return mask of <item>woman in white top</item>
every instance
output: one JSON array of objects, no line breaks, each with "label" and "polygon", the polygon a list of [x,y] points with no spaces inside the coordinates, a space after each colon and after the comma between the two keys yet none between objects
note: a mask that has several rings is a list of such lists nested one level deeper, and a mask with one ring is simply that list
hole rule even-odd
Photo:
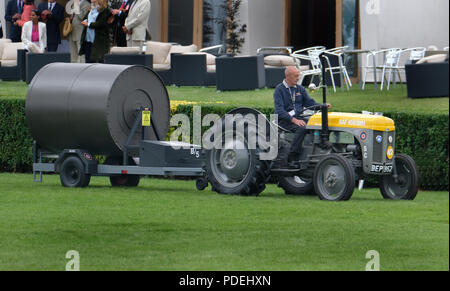
[{"label": "woman in white top", "polygon": [[22,32],[22,41],[24,45],[25,49],[26,49],[32,52],[39,52],[35,50],[38,48],[42,54],[45,51],[47,47],[46,24],[42,22],[39,22],[40,14],[38,10],[32,10],[31,15],[31,20],[27,22],[23,25]]}]

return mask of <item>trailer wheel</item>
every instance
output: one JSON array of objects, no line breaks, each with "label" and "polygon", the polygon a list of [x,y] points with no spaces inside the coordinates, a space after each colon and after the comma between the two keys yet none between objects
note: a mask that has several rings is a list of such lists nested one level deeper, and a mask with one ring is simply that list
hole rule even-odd
[{"label": "trailer wheel", "polygon": [[88,186],[90,181],[91,175],[85,173],[85,168],[83,163],[79,157],[74,156],[70,156],[65,159],[61,165],[60,175],[60,179],[62,186],[67,187],[74,188],[78,187],[80,188]]},{"label": "trailer wheel", "polygon": [[[135,175],[119,174],[117,175],[112,175],[109,177],[110,179],[111,186],[116,187],[136,187],[139,185],[140,179],[140,175]],[[109,165],[121,165],[122,163],[122,157],[117,157],[111,156],[106,158],[104,164]],[[134,160],[130,157],[128,163],[131,165],[135,165]]]},{"label": "trailer wheel", "polygon": [[208,180],[204,178],[198,178],[196,181],[196,186],[197,190],[201,191],[205,190],[208,186]]},{"label": "trailer wheel", "polygon": [[399,154],[395,156],[395,163],[397,171],[398,177],[397,183],[394,179],[392,175],[380,176],[380,190],[382,195],[385,199],[404,200],[414,200],[418,192],[419,179],[416,165],[414,161],[410,156],[403,154]]},{"label": "trailer wheel", "polygon": [[355,186],[355,177],[354,168],[348,159],[336,154],[332,154],[322,159],[317,165],[314,174],[314,187],[318,196],[321,200],[336,201],[345,201],[350,199],[353,193]]},{"label": "trailer wheel", "polygon": [[286,195],[309,195],[311,196],[316,195],[314,187],[314,183],[312,178],[307,179],[307,178],[295,176],[296,177],[284,177],[279,180],[278,186],[282,188],[285,192]]}]

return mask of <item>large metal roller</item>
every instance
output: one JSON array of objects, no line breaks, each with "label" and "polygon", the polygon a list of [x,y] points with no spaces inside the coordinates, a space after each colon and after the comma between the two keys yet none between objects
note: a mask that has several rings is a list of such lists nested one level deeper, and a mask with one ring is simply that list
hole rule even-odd
[{"label": "large metal roller", "polygon": [[[78,64],[54,63],[46,66],[37,73],[30,84],[26,102],[26,112],[27,122],[32,136],[42,148],[52,152],[59,152],[65,149],[84,149],[93,154],[110,155],[117,155],[121,153],[134,123],[139,109],[143,107],[150,108],[152,115],[152,127],[146,128],[146,135],[148,140],[156,140],[155,129],[162,140],[166,137],[170,120],[170,104],[167,91],[159,76],[150,69],[142,66],[109,65],[99,64]],[[138,145],[141,135],[140,128],[130,145]]]}]

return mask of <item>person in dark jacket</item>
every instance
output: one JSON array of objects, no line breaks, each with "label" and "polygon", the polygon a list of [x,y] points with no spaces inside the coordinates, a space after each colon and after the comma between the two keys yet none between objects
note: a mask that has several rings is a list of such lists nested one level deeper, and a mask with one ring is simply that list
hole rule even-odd
[{"label": "person in dark jacket", "polygon": [[56,4],[56,0],[48,0],[48,2],[44,2],[38,5],[38,10],[41,14],[42,20],[46,23],[47,37],[47,48],[49,52],[53,52],[57,51],[58,46],[61,42],[61,34],[59,25],[63,21],[64,17],[64,7],[57,3]]},{"label": "person in dark jacket", "polygon": [[84,54],[86,63],[104,62],[104,55],[108,52],[110,47],[109,28],[108,20],[111,15],[110,8],[109,10],[107,0],[91,0],[91,4],[92,4],[90,12],[86,15],[85,20],[81,23],[85,28],[81,37],[81,43],[82,43],[79,54],[82,55]]},{"label": "person in dark jacket", "polygon": [[[274,97],[275,112],[278,116],[278,121],[280,126],[288,130],[295,132],[295,138],[291,144],[290,153],[288,159],[289,162],[298,161],[301,153],[303,140],[306,134],[306,121],[299,116],[303,112],[303,108],[320,105],[313,99],[309,96],[306,90],[303,86],[297,84],[300,79],[300,72],[295,66],[289,66],[285,72],[285,80],[275,88]],[[327,107],[331,108],[330,103]]]},{"label": "person in dark jacket", "polygon": [[11,23],[9,34],[9,38],[10,38],[12,42],[20,42],[21,40],[21,28],[18,24],[17,21],[21,19],[21,17],[23,6],[23,0],[10,0],[7,5],[7,7],[5,13],[5,19],[6,21]]},{"label": "person in dark jacket", "polygon": [[126,36],[123,30],[124,23],[128,15],[129,10],[133,0],[124,0],[117,3],[117,7],[113,7],[116,8],[111,11],[114,16],[114,22],[112,23],[113,35],[113,45],[120,47],[126,47],[127,45]]}]

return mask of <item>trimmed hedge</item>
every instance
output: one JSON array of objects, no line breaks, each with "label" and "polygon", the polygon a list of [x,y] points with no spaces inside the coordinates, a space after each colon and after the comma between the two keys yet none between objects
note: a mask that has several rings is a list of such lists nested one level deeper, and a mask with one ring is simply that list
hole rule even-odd
[{"label": "trimmed hedge", "polygon": [[0,171],[17,172],[30,172],[32,169],[32,139],[26,124],[25,117],[25,100],[0,100],[0,114],[1,118],[0,123]]},{"label": "trimmed hedge", "polygon": [[[385,116],[392,118],[395,122],[397,130],[396,137],[396,152],[412,155],[418,166],[421,180],[421,188],[429,190],[449,190],[449,114],[414,114],[402,112],[385,112]],[[24,107],[25,109],[25,100],[0,100],[0,111],[2,118],[0,122],[0,171],[17,172],[30,172],[32,159],[32,140],[26,125]],[[202,106],[202,116],[212,113],[222,116],[235,107],[228,106]],[[192,105],[180,105],[172,110],[172,114],[182,113],[188,115],[192,118],[193,109]],[[273,114],[273,108],[255,108],[266,115]]]}]

